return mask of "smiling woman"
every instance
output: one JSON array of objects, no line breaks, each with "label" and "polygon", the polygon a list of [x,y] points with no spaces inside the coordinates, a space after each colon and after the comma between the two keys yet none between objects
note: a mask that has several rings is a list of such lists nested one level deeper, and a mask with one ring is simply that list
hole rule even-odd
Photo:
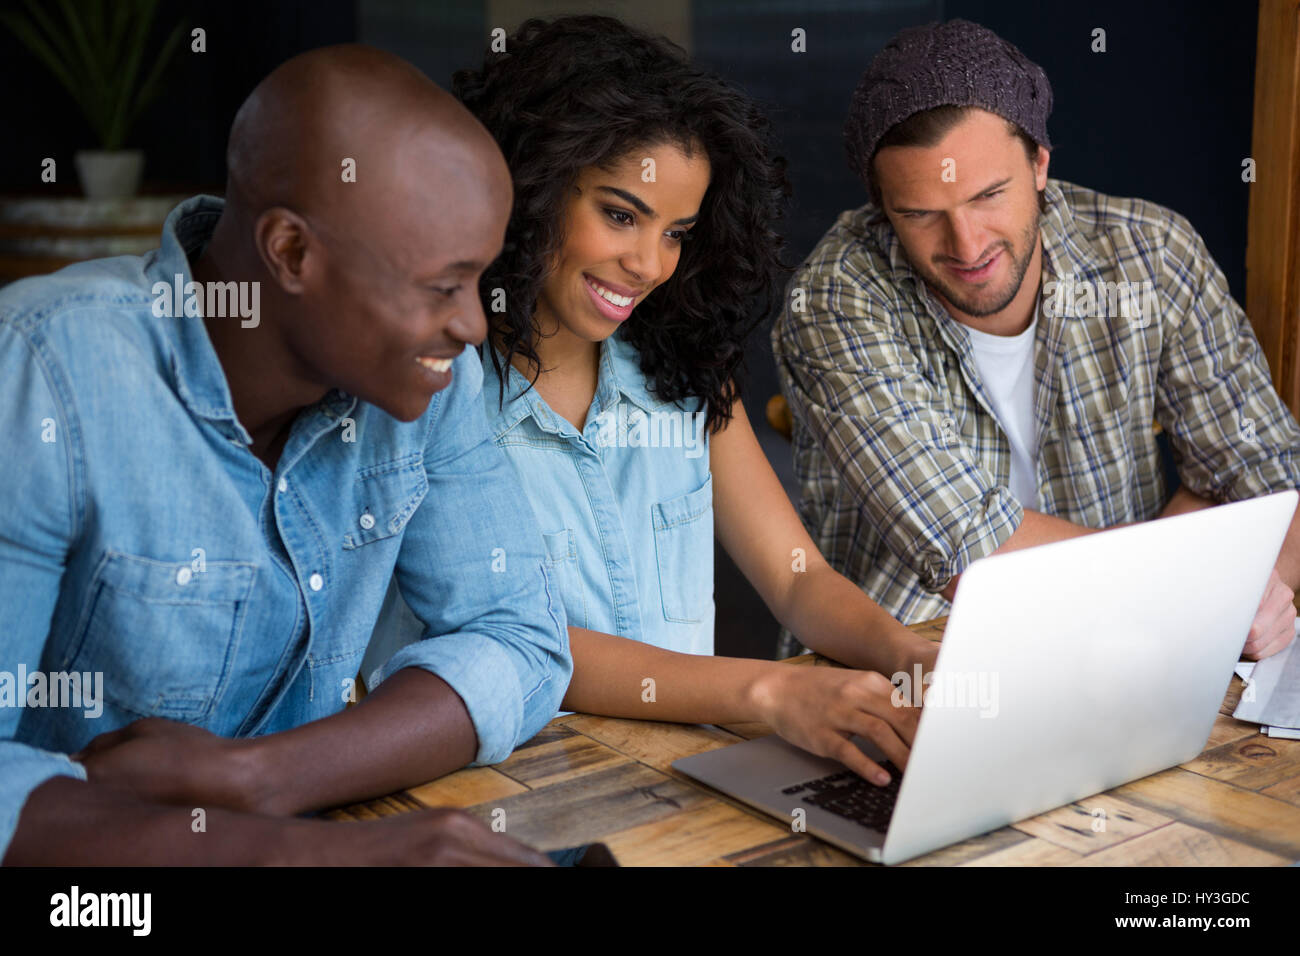
[{"label": "smiling woman", "polygon": [[[496,138],[514,177],[515,203],[507,235],[507,252],[486,271],[480,289],[504,291],[505,313],[492,313],[502,369],[518,355],[527,360],[530,380],[540,367],[534,323],[547,330],[547,293],[584,300],[599,309],[596,296],[613,306],[605,318],[626,321],[621,333],[635,348],[659,398],[705,403],[711,430],[730,417],[747,335],[772,308],[781,274],[780,241],[774,230],[789,191],[783,159],[773,156],[767,141],[768,121],[750,99],[714,75],[692,67],[677,46],[604,17],[572,17],[553,21],[527,20],[507,42],[509,54],[489,53],[481,70],[464,70],[455,75],[452,89]],[[636,258],[629,273],[609,268],[607,249],[557,262],[567,226],[579,226],[602,217],[611,232],[638,236]],[[578,284],[584,271],[610,295],[637,300],[624,306]],[[710,277],[707,292],[697,278],[706,268]],[[651,249],[646,235],[661,237]],[[557,264],[563,281],[552,281]]]}]

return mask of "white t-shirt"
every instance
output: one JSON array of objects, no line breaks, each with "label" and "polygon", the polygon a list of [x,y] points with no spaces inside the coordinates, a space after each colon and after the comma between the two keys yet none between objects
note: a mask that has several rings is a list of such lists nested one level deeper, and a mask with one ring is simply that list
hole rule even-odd
[{"label": "white t-shirt", "polygon": [[1037,432],[1034,414],[1034,393],[1035,377],[1034,344],[1038,310],[1034,309],[1034,320],[1025,331],[1016,336],[1002,336],[985,333],[966,326],[979,374],[997,420],[1007,437],[1011,449],[1010,490],[1025,509],[1039,510],[1036,467],[1037,453]]}]

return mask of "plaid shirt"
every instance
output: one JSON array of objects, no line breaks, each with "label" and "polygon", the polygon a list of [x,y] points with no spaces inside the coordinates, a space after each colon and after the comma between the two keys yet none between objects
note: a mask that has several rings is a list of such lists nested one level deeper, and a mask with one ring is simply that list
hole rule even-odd
[{"label": "plaid shirt", "polygon": [[[1160,423],[1169,438],[1181,482],[1198,494],[1224,503],[1300,486],[1300,427],[1276,394],[1258,341],[1202,240],[1184,217],[1150,202],[1112,197],[1050,179],[1040,226],[1043,248],[1043,283],[1034,349],[1039,510],[1094,529],[1157,516],[1169,497],[1152,422]],[[979,376],[965,328],[950,317],[909,264],[888,220],[870,204],[843,213],[794,276],[771,336],[782,386],[793,413],[795,467],[802,486],[801,518],[829,562],[905,624],[942,616],[951,606],[939,593],[954,575],[1003,544],[1022,522],[1023,508],[1008,490],[1011,454]]]}]

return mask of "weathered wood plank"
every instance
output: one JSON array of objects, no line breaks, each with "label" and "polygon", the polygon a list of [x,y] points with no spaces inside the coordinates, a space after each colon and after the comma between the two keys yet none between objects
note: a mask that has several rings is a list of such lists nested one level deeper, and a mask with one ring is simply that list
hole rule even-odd
[{"label": "weathered wood plank", "polygon": [[1068,849],[1077,854],[1093,853],[1170,823],[1171,817],[1128,803],[1107,793],[1102,793],[1014,824],[1014,828],[1032,836]]},{"label": "weathered wood plank", "polygon": [[1173,768],[1121,786],[1110,792],[1129,802],[1156,811],[1193,826],[1292,859],[1300,858],[1300,807],[1179,768]]},{"label": "weathered wood plank", "polygon": [[1256,734],[1250,737],[1205,750],[1199,757],[1181,766],[1187,770],[1230,783],[1247,790],[1258,790],[1300,774],[1300,740],[1287,740]]},{"label": "weathered wood plank", "polygon": [[[489,825],[496,819],[504,820],[506,834],[541,849],[550,850],[602,841],[610,834],[687,811],[716,804],[715,800],[699,789],[624,758],[620,764],[555,783],[545,788],[486,802],[467,809]],[[499,808],[505,815],[493,815]]]},{"label": "weathered wood plank", "polygon": [[1009,826],[976,836],[956,844],[936,850],[903,863],[906,867],[955,866],[970,862],[979,862],[982,858],[1033,839],[1027,835]]},{"label": "weathered wood plank", "polygon": [[725,731],[745,739],[753,739],[774,733],[773,729],[765,723],[756,721],[741,723],[720,725]]},{"label": "weathered wood plank", "polygon": [[786,834],[782,828],[721,803],[716,803],[620,831],[603,838],[622,865],[684,866],[698,865],[758,846],[766,845]]},{"label": "weathered wood plank", "polygon": [[1230,710],[1228,714],[1220,713],[1216,718],[1204,749],[1208,750],[1229,743],[1258,735],[1258,725],[1238,720],[1230,716]]},{"label": "weathered wood plank", "polygon": [[573,737],[575,732],[566,726],[567,719],[580,715],[572,714],[565,718],[557,718],[552,720],[531,738],[516,747],[514,753],[530,748]]},{"label": "weathered wood plank", "polygon": [[1300,807],[1300,775],[1285,779],[1259,791],[1265,795]]},{"label": "weathered wood plank", "polygon": [[963,867],[980,866],[1061,866],[1074,865],[1084,858],[1082,855],[1060,845],[1041,839],[1029,839],[988,854],[958,864]]},{"label": "weathered wood plank", "polygon": [[573,778],[618,764],[630,762],[630,758],[583,735],[572,734],[568,737],[515,752],[505,761],[495,766],[500,773],[532,789],[541,789],[560,781]]},{"label": "weathered wood plank", "polygon": [[1178,822],[1174,822],[1086,857],[1079,862],[1083,866],[1276,866],[1291,862],[1280,856],[1220,835]]},{"label": "weathered wood plank", "polygon": [[728,855],[725,859],[733,865],[750,867],[765,866],[799,866],[856,867],[873,865],[820,840],[804,835],[795,834],[784,831],[785,835],[783,839]]},{"label": "weathered wood plank", "polygon": [[644,721],[635,721],[594,716],[585,716],[568,724],[569,728],[629,757],[666,773],[677,774],[670,767],[672,760],[741,742],[737,736],[713,726]]},{"label": "weathered wood plank", "polygon": [[409,789],[407,793],[420,804],[427,807],[454,807],[461,808],[527,791],[527,787],[490,767],[468,768],[423,785]]}]

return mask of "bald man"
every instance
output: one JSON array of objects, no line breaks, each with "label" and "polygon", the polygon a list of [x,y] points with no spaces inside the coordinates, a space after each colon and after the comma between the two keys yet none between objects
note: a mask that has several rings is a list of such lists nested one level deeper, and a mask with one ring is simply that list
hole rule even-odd
[{"label": "bald man", "polygon": [[[563,608],[549,597],[543,543],[524,498],[485,424],[477,347],[486,333],[477,280],[500,249],[512,199],[509,172],[489,134],[452,98],[403,60],[362,46],[319,49],[286,62],[260,84],[238,113],[229,139],[227,199],[191,198],[168,216],[157,252],[80,264],[0,290],[0,508],[0,854],[6,864],[544,862],[544,858],[458,812],[430,811],[383,823],[345,826],[293,815],[391,792],[475,762],[498,762],[555,714],[571,673]],[[379,687],[353,708],[355,675],[391,581],[424,624],[424,639],[392,657]]]}]

